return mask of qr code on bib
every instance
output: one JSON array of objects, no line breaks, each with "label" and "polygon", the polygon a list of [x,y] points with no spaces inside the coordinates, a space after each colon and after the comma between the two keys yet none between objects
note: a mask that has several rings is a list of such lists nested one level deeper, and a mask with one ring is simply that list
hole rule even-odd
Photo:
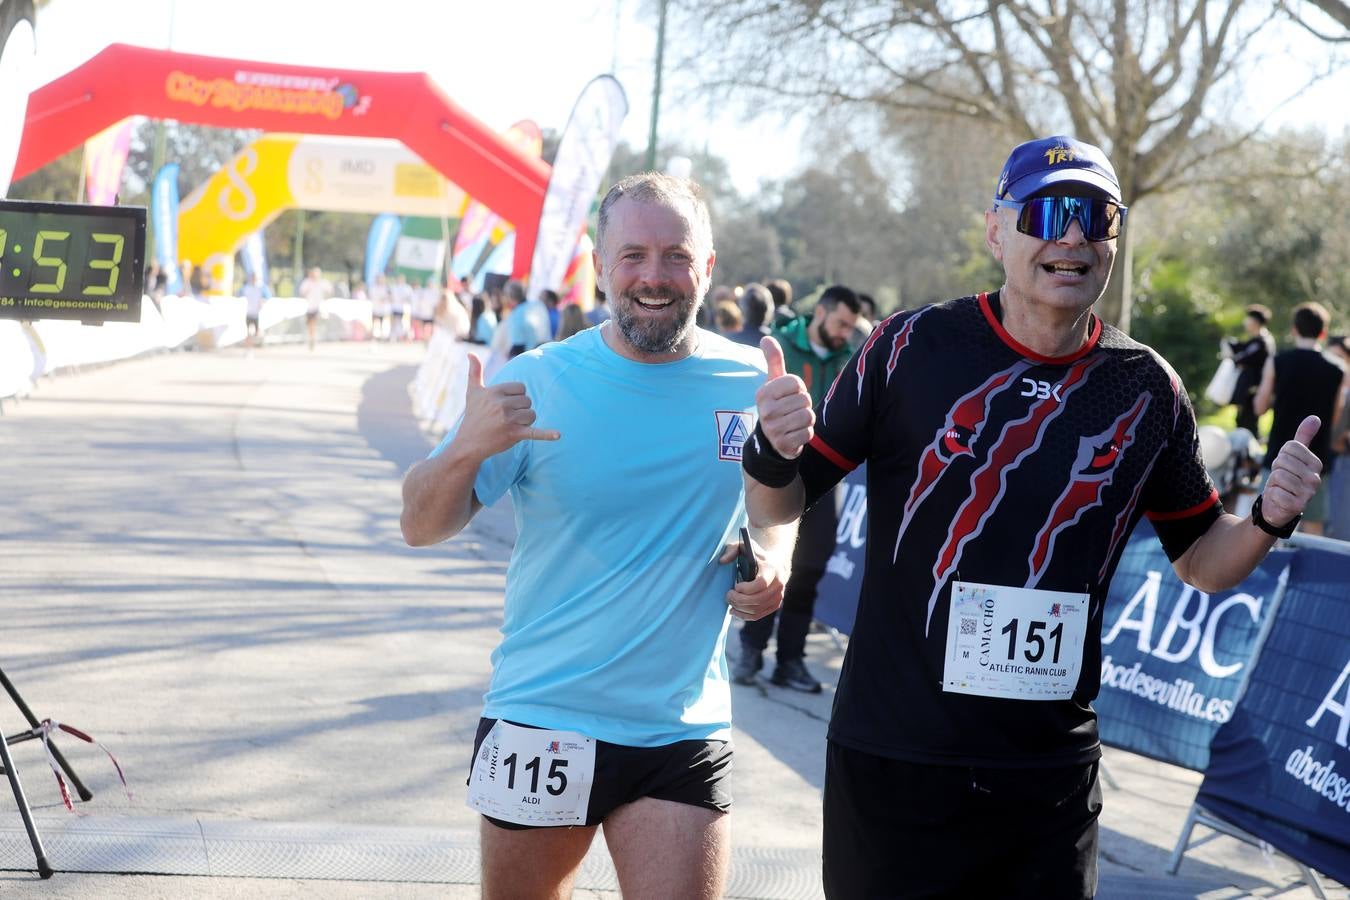
[{"label": "qr code on bib", "polygon": [[960,623],[960,635],[977,635],[977,619],[968,617],[962,617]]}]

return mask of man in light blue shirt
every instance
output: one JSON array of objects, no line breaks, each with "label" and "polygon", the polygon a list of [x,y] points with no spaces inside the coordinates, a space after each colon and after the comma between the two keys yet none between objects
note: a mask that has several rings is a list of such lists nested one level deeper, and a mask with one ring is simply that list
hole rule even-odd
[{"label": "man in light blue shirt", "polygon": [[525,300],[525,288],[522,282],[515,280],[507,282],[504,288],[509,304],[514,308],[506,322],[509,328],[510,340],[510,357],[514,357],[550,341],[554,335],[549,329],[548,310],[544,303],[537,298],[530,300]]},{"label": "man in light blue shirt", "polygon": [[595,260],[598,280],[613,305],[612,321],[514,358],[486,387],[472,357],[464,417],[432,456],[409,471],[404,487],[403,531],[410,545],[430,544],[458,533],[478,509],[511,491],[519,533],[508,572],[503,626],[469,780],[469,805],[484,814],[481,830],[484,897],[527,897],[565,894],[600,823],[625,895],[637,897],[721,896],[728,860],[726,775],[730,767],[730,694],[723,650],[730,615],[755,620],[780,606],[792,532],[755,532],[757,574],[733,575],[744,511],[739,461],[765,371],[762,354],[692,325],[715,264],[707,208],[689,181],[649,172],[617,183],[602,202]]}]

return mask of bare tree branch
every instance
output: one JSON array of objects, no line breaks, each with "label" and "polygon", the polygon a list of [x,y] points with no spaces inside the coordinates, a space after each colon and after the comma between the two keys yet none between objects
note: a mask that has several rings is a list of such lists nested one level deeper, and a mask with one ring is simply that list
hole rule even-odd
[{"label": "bare tree branch", "polygon": [[[1269,128],[1271,110],[1251,109],[1256,125],[1242,126],[1225,121],[1217,103],[1251,68],[1272,25],[1287,19],[1323,38],[1329,51],[1323,76],[1346,72],[1347,59],[1331,51],[1350,34],[1335,34],[1337,25],[1350,29],[1350,0],[1055,0],[673,0],[688,11],[697,35],[689,50],[701,69],[718,73],[704,82],[706,89],[779,102],[794,109],[840,107],[879,114],[876,122],[896,123],[938,117],[977,123],[991,134],[1023,139],[1063,128],[1109,149],[1125,194],[1134,201],[1202,176]],[[718,67],[713,60],[722,52],[730,64]]]},{"label": "bare tree branch", "polygon": [[1346,32],[1339,35],[1329,35],[1314,28],[1305,21],[1302,16],[1293,11],[1285,0],[1281,0],[1277,5],[1284,11],[1297,23],[1322,40],[1332,42],[1345,42],[1350,41],[1350,5],[1342,0],[1306,0],[1323,12],[1344,28]]}]

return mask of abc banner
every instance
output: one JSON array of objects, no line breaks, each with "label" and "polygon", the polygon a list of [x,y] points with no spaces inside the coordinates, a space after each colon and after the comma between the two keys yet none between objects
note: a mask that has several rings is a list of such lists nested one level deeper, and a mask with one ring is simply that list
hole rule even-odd
[{"label": "abc banner", "polygon": [[1198,771],[1205,770],[1211,738],[1220,726],[1231,719],[1235,703],[1293,552],[1275,550],[1238,588],[1209,595],[1179,581],[1148,523],[1141,522],[1126,548],[1109,590],[1103,621],[1101,688],[1094,704],[1103,743]]},{"label": "abc banner", "polygon": [[1307,865],[1350,885],[1350,621],[1345,585],[1350,584],[1350,556],[1305,547],[1293,561],[1289,586],[1233,717],[1217,731],[1197,803]]},{"label": "abc banner", "polygon": [[[815,619],[845,634],[852,634],[864,569],[867,515],[866,464],[848,474],[835,493],[835,501],[839,509],[835,548],[826,565],[826,570],[818,585],[814,614]],[[828,502],[826,497],[819,502]]]}]

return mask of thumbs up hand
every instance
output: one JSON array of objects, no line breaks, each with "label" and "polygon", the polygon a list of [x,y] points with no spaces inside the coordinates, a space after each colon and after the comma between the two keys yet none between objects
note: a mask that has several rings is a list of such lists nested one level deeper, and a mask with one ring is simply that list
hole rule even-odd
[{"label": "thumbs up hand", "polygon": [[484,385],[481,362],[475,354],[468,353],[468,378],[463,419],[455,440],[476,458],[484,459],[508,449],[523,440],[557,441],[561,436],[559,431],[533,427],[537,415],[521,382],[505,382],[488,387]]},{"label": "thumbs up hand", "polygon": [[783,351],[774,337],[765,336],[760,342],[767,364],[768,378],[755,394],[760,427],[778,453],[788,459],[797,458],[814,434],[815,415],[812,410],[810,394],[801,378],[796,375],[786,374]]},{"label": "thumbs up hand", "polygon": [[1263,488],[1262,516],[1273,525],[1283,526],[1302,512],[1320,485],[1322,464],[1309,447],[1322,425],[1318,416],[1309,416],[1300,423],[1294,439],[1285,443],[1272,464],[1270,474]]}]

